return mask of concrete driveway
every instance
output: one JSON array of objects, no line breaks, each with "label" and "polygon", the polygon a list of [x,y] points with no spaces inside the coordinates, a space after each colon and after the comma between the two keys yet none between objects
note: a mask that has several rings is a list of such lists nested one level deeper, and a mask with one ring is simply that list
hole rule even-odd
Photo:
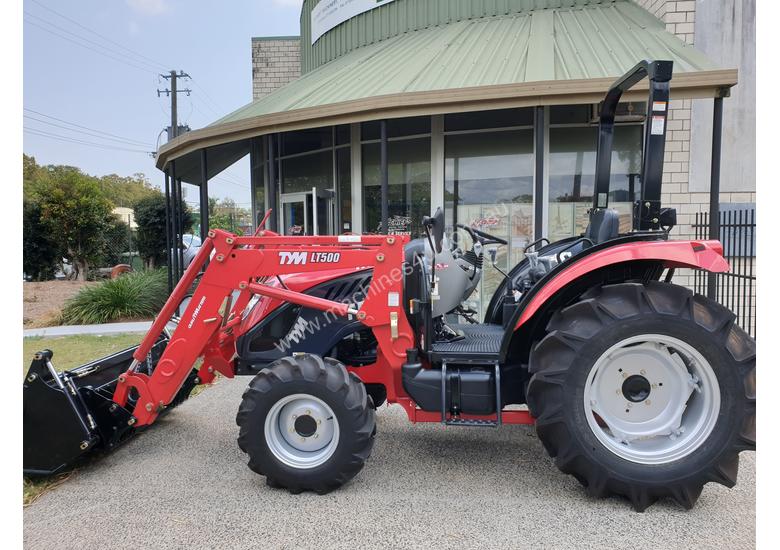
[{"label": "concrete driveway", "polygon": [[377,443],[365,469],[348,485],[324,497],[306,493],[296,496],[266,487],[264,478],[250,472],[236,443],[235,413],[248,378],[224,380],[176,409],[153,428],[108,457],[81,469],[65,484],[42,497],[24,511],[24,543],[26,548],[185,548],[427,548],[579,548],[755,548],[755,457],[743,453],[738,485],[732,491],[715,484],[707,485],[694,511],[685,512],[670,502],[657,503],[642,514],[634,513],[627,502],[620,499],[590,500],[574,479],[559,473],[546,455],[532,428],[512,426],[499,429],[444,428],[438,425],[410,425],[400,407],[383,407],[379,410]]}]

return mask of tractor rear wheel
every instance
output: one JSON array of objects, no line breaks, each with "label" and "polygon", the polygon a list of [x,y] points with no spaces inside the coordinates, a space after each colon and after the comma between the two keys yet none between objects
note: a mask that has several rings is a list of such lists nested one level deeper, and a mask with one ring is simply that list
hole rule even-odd
[{"label": "tractor rear wheel", "polygon": [[532,374],[528,389],[528,405],[536,420],[538,436],[560,470],[576,477],[592,496],[622,495],[630,499],[636,511],[642,511],[658,499],[670,497],[686,508],[692,508],[708,480],[731,487],[736,483],[739,451],[755,449],[755,342],[734,323],[735,315],[720,305],[679,286],[657,282],[625,283],[596,288],[583,295],[577,302],[555,313],[547,327],[547,335],[532,349],[529,368]]},{"label": "tractor rear wheel", "polygon": [[335,359],[306,354],[279,359],[257,374],[244,393],[236,420],[239,428],[238,446],[249,455],[249,467],[258,474],[264,475],[269,486],[285,488],[294,493],[310,490],[323,494],[337,488],[351,479],[361,470],[373,447],[375,431],[375,413],[362,382]]}]

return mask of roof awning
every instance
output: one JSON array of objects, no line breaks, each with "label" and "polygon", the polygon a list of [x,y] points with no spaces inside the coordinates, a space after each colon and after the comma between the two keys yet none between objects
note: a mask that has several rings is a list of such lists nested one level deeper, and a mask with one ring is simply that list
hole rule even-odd
[{"label": "roof awning", "polygon": [[[616,0],[583,6],[534,10],[519,14],[469,20],[407,33],[357,49],[316,69],[267,96],[245,106],[202,129],[188,132],[160,148],[156,164],[161,169],[171,160],[192,154],[198,150],[270,133],[387,118],[553,104],[596,103],[602,99],[611,82],[642,59],[671,59],[674,63],[674,77],[671,84],[672,98],[716,97],[737,82],[737,69],[720,69],[703,54],[665,30],[665,24],[629,0]],[[625,94],[625,100],[643,99],[646,94],[639,85],[636,92]]]}]

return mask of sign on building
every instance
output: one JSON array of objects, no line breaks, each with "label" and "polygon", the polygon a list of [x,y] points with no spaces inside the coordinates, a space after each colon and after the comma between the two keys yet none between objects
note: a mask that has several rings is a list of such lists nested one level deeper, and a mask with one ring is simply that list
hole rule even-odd
[{"label": "sign on building", "polygon": [[333,28],[342,23],[357,15],[389,3],[395,0],[321,0],[314,8],[311,13],[311,43],[314,44],[320,37]]}]

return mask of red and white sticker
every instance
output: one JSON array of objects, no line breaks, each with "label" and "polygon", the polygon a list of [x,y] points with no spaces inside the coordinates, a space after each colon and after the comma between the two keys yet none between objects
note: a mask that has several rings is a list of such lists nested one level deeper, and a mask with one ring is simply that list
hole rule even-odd
[{"label": "red and white sticker", "polygon": [[663,101],[654,101],[652,105],[652,111],[655,112],[665,112],[667,107],[667,102]]}]

